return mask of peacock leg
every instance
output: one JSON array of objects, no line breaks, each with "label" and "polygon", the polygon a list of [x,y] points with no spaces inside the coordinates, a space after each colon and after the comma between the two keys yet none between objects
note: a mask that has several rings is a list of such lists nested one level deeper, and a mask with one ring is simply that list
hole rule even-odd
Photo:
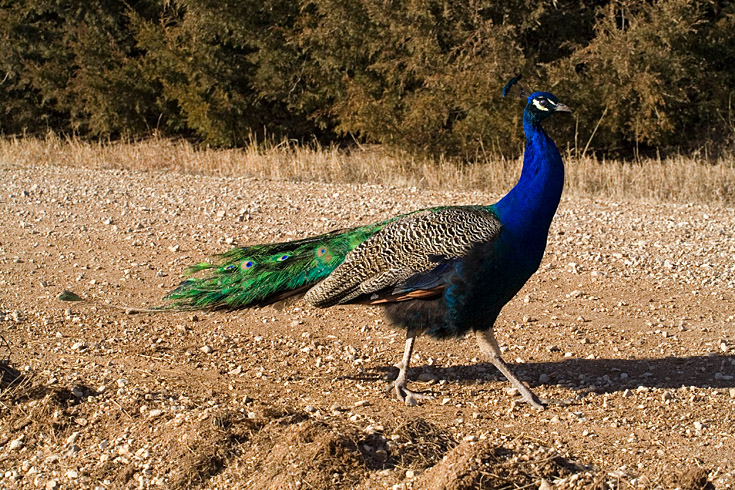
[{"label": "peacock leg", "polygon": [[415,340],[418,335],[418,331],[409,329],[407,332],[405,349],[402,360],[394,366],[400,369],[396,380],[389,384],[388,390],[395,389],[396,395],[398,399],[408,405],[412,406],[417,404],[417,400],[422,399],[429,399],[431,396],[414,392],[406,388],[407,380],[407,374]]},{"label": "peacock leg", "polygon": [[501,357],[501,352],[492,328],[484,331],[475,331],[478,345],[483,353],[487,355],[492,363],[519,391],[525,401],[530,405],[538,409],[543,409],[545,402],[540,399],[513,374],[509,367]]}]

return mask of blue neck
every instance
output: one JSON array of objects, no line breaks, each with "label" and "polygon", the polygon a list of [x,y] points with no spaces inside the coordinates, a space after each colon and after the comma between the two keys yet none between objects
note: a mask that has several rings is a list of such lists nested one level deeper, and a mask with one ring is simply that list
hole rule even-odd
[{"label": "blue neck", "polygon": [[523,122],[526,139],[523,167],[521,177],[513,189],[496,204],[494,208],[505,230],[522,240],[530,247],[540,247],[542,252],[545,247],[548,230],[559,203],[564,181],[564,168],[560,154],[554,142],[544,131],[539,121],[534,120],[526,109]]}]

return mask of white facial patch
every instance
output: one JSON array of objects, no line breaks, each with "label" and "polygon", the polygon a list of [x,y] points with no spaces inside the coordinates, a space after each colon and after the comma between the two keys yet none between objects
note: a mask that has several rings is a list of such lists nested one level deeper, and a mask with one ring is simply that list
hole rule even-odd
[{"label": "white facial patch", "polygon": [[533,104],[537,109],[545,111],[549,111],[548,105],[556,105],[550,100],[546,99],[547,101],[547,106],[542,106],[538,99],[533,99],[532,102]]}]

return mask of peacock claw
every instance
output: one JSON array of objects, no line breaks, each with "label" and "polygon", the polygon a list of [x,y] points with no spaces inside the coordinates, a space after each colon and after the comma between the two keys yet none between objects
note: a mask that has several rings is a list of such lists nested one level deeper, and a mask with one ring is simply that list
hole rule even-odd
[{"label": "peacock claw", "polygon": [[432,399],[432,395],[419,393],[408,389],[406,386],[405,379],[402,383],[398,379],[388,385],[387,391],[395,390],[396,396],[399,401],[403,402],[408,406],[415,406],[418,404],[418,400]]}]

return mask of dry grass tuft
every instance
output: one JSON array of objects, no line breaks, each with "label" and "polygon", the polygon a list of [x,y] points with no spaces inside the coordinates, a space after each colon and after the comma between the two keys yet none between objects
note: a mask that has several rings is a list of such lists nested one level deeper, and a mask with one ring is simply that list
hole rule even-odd
[{"label": "dry grass tuft", "polygon": [[[521,160],[496,159],[476,164],[464,164],[446,160],[435,161],[395,154],[378,147],[363,147],[349,151],[322,147],[293,145],[287,142],[267,148],[254,144],[247,148],[230,150],[199,148],[185,141],[157,138],[136,142],[88,142],[77,139],[65,139],[52,134],[44,138],[10,138],[0,140],[0,162],[5,166],[59,165],[106,169],[127,169],[147,171],[171,171],[295,181],[316,181],[334,183],[366,183],[445,190],[490,190],[501,192],[511,187],[518,180]],[[724,158],[714,163],[705,163],[694,157],[679,156],[665,159],[646,159],[634,163],[604,160],[588,157],[576,158],[570,153],[565,157],[567,177],[565,192],[569,195],[619,199],[643,199],[674,202],[696,202],[725,205],[735,205],[735,164],[732,158]]]}]

